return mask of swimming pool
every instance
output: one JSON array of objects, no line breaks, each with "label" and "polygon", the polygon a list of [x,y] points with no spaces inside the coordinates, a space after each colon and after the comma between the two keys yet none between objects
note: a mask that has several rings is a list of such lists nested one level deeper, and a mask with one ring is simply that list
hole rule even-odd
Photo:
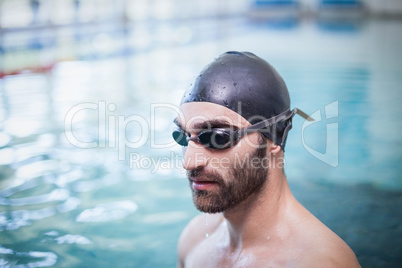
[{"label": "swimming pool", "polygon": [[402,44],[402,22],[391,20],[360,20],[341,23],[311,20],[278,22],[254,21],[243,18],[192,20],[184,25],[178,22],[160,24],[134,25],[122,30],[118,24],[107,27],[61,28],[50,36],[45,28],[35,38],[24,32],[15,41],[40,44],[25,50],[25,56],[46,61],[46,57],[63,58],[45,72],[17,74],[1,78],[0,187],[0,267],[173,267],[176,261],[176,242],[182,228],[197,212],[193,206],[187,181],[180,165],[180,148],[169,145],[175,109],[182,94],[202,67],[218,55],[229,50],[251,51],[272,63],[283,76],[288,85],[292,101],[291,105],[322,118],[315,124],[307,126],[297,118],[288,140],[286,156],[286,172],[295,197],[350,245],[364,267],[390,267],[402,263],[400,236],[401,236],[402,180],[400,175],[402,158],[401,115],[402,62],[399,55]]}]

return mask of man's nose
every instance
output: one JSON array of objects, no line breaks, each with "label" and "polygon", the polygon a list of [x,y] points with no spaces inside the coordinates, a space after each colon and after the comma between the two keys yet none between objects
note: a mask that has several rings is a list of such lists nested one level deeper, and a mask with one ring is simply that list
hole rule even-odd
[{"label": "man's nose", "polygon": [[183,168],[187,170],[193,170],[205,167],[206,166],[208,161],[206,156],[205,153],[206,148],[202,145],[198,144],[193,141],[190,141],[187,147],[185,147],[184,151]]}]

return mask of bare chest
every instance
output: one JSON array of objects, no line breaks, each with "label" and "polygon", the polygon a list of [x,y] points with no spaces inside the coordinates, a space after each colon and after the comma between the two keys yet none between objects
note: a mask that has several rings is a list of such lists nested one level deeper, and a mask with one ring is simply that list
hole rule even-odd
[{"label": "bare chest", "polygon": [[243,267],[260,267],[256,265],[256,257],[252,254],[246,254],[242,252],[239,253],[237,252],[231,254],[220,245],[218,244],[213,245],[210,243],[203,243],[203,244],[194,249],[187,257],[185,261],[185,267],[200,267],[204,268],[213,267],[228,267],[232,268]]},{"label": "bare chest", "polygon": [[300,257],[300,252],[294,251],[295,250],[290,251],[280,247],[276,247],[264,246],[251,249],[234,252],[231,253],[228,249],[226,238],[217,236],[213,237],[207,238],[190,252],[185,260],[185,267],[188,268],[199,267],[203,268],[228,267],[232,268],[247,267],[287,267],[291,268],[296,267],[301,267],[301,263],[298,261]]}]

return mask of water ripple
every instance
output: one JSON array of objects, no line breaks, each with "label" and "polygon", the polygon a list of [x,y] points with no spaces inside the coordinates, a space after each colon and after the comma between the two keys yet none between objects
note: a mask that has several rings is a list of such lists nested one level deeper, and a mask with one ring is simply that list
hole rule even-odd
[{"label": "water ripple", "polygon": [[78,192],[86,192],[95,190],[109,186],[116,184],[122,180],[119,177],[119,175],[114,174],[110,174],[100,179],[95,179],[84,181],[80,181],[74,184],[74,190]]},{"label": "water ripple", "polygon": [[68,234],[63,236],[62,236],[55,239],[56,240],[58,244],[91,244],[92,242],[87,238],[83,236],[79,235],[74,235]]},{"label": "water ripple", "polygon": [[58,205],[57,207],[58,211],[62,213],[65,212],[71,211],[77,208],[77,206],[81,203],[80,199],[79,199],[75,197],[70,197],[63,203]]},{"label": "water ripple", "polygon": [[9,230],[14,230],[19,228],[23,226],[27,226],[32,224],[32,220],[40,220],[55,215],[55,210],[50,208],[43,208],[45,209],[31,210],[21,210],[9,212],[0,212],[0,232],[6,229]]},{"label": "water ripple", "polygon": [[87,209],[80,213],[76,218],[76,222],[105,222],[122,219],[126,217],[130,214],[135,212],[138,208],[137,204],[131,201],[126,200],[124,201],[119,201],[97,205],[96,207],[91,209]]},{"label": "water ripple", "polygon": [[54,190],[47,194],[36,196],[27,197],[10,199],[2,198],[0,198],[0,205],[5,205],[20,206],[25,205],[40,204],[48,202],[57,201],[61,201],[66,200],[69,198],[70,194],[68,190],[64,189],[54,189]]},{"label": "water ripple", "polygon": [[[37,251],[23,252],[17,252],[11,249],[5,248],[0,245],[0,254],[5,255],[11,255],[10,258],[0,258],[0,263],[1,267],[7,268],[11,267],[15,268],[48,267],[56,264],[57,260],[57,255],[52,252],[41,252]],[[19,258],[23,257],[35,260],[36,259],[41,259],[37,261],[19,265],[14,265],[16,261],[6,260],[18,255],[18,259]]]}]

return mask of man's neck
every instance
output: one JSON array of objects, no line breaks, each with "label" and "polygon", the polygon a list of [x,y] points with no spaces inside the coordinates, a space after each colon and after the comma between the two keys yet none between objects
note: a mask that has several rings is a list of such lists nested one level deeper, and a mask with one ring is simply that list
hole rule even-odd
[{"label": "man's neck", "polygon": [[286,213],[287,208],[291,201],[295,200],[290,190],[284,173],[281,169],[270,170],[266,183],[258,193],[254,194],[237,206],[229,211],[225,211],[223,215],[226,219],[230,242],[230,249],[232,252],[245,248],[249,245],[255,245],[261,242],[266,242],[275,231],[278,222],[280,222],[281,214]]}]

